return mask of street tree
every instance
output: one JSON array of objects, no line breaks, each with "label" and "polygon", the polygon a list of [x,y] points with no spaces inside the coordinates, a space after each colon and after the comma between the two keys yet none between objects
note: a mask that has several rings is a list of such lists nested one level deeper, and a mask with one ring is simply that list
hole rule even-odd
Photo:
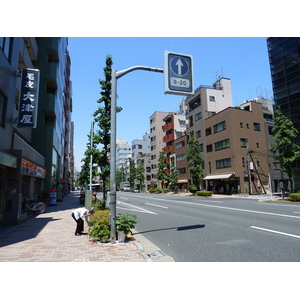
[{"label": "street tree", "polygon": [[137,171],[135,166],[135,162],[134,160],[130,160],[130,166],[129,171],[130,171],[129,175],[129,179],[130,187],[132,188],[134,186],[137,174]]},{"label": "street tree", "polygon": [[[96,129],[93,138],[93,148],[92,152],[93,158],[93,163],[98,164],[100,171],[99,176],[102,181],[103,185],[103,200],[106,200],[107,196],[107,190],[106,192],[110,171],[109,160],[108,155],[110,151],[109,144],[110,146],[111,115],[110,117],[111,107],[111,80],[112,66],[113,62],[111,56],[108,55],[106,58],[106,66],[103,68],[105,80],[99,80],[101,91],[100,93],[101,97],[96,102],[100,104],[98,108],[93,115],[95,124],[100,128]],[[117,107],[117,112],[121,111],[121,107]]]},{"label": "street tree", "polygon": [[161,187],[164,188],[164,182],[169,181],[169,176],[167,172],[169,165],[167,161],[166,152],[162,151],[160,151],[158,161],[158,170],[156,176],[157,179],[161,181]]},{"label": "street tree", "polygon": [[142,188],[144,185],[145,178],[144,171],[145,173],[144,164],[142,160],[141,163],[137,166],[136,171],[136,178],[139,182],[140,186],[140,191],[142,191]]},{"label": "street tree", "polygon": [[177,188],[178,178],[178,172],[175,163],[175,158],[171,156],[170,157],[170,167],[169,184],[169,188],[173,191]]},{"label": "street tree", "polygon": [[291,191],[293,192],[295,188],[294,179],[293,163],[300,157],[300,147],[294,142],[299,132],[294,126],[292,121],[285,116],[281,111],[280,106],[275,112],[274,126],[272,129],[274,136],[275,144],[271,144],[269,148],[270,151],[273,155],[274,159],[279,161],[281,164],[282,171],[287,173],[291,186]]},{"label": "street tree", "polygon": [[200,150],[200,146],[199,141],[195,140],[193,136],[192,135],[189,139],[188,144],[188,148],[186,158],[188,162],[188,166],[190,175],[191,176],[192,184],[201,189],[200,185],[200,181],[203,177],[203,159]]}]

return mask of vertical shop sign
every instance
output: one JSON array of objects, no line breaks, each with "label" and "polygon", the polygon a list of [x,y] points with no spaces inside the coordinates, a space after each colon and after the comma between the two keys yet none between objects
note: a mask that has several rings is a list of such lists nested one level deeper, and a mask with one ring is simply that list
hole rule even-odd
[{"label": "vertical shop sign", "polygon": [[38,99],[39,87],[39,78],[40,74],[38,69],[23,69],[22,76],[21,91],[20,95],[19,108],[19,112],[18,127],[28,127],[35,128],[37,124]]}]

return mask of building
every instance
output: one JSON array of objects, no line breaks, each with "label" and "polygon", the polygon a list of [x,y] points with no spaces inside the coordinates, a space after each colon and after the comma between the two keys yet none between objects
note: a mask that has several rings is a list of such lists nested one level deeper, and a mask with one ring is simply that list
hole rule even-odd
[{"label": "building", "polygon": [[[26,205],[25,198],[40,194],[51,187],[53,149],[58,149],[55,164],[59,163],[59,172],[55,172],[55,183],[62,179],[68,182],[69,176],[65,177],[63,170],[69,170],[69,166],[64,163],[64,158],[68,152],[70,147],[65,144],[66,130],[66,101],[71,102],[71,97],[67,99],[65,85],[68,78],[66,71],[67,43],[67,38],[53,38],[17,37],[11,38],[3,36],[0,40],[0,135],[1,139],[0,152],[0,226],[13,225],[23,221],[28,217],[24,210]],[[25,99],[30,103],[24,103]]]},{"label": "building", "polygon": [[186,158],[188,147],[188,140],[189,136],[185,134],[179,137],[174,141],[175,149],[175,164],[177,171],[178,186],[178,190],[182,192],[186,192],[189,191],[190,179],[189,175],[188,162]]},{"label": "building", "polygon": [[163,133],[164,118],[170,113],[166,112],[160,112],[156,111],[151,115],[149,119],[150,121],[150,148],[151,170],[151,185],[153,185],[159,187],[160,183],[156,178],[158,162],[159,157],[159,153],[164,150],[165,144],[163,140],[164,132]]},{"label": "building", "polygon": [[34,131],[32,137],[32,146],[45,157],[47,173],[46,177],[45,186],[46,190],[59,187],[63,189],[64,194],[68,192],[69,172],[69,167],[68,162],[69,158],[70,128],[72,105],[70,75],[70,60],[68,50],[68,38],[58,37],[54,38],[37,38],[37,44],[39,49],[38,58],[35,64],[36,68],[41,70],[40,81],[40,85],[38,119],[38,127]]},{"label": "building", "polygon": [[124,167],[125,177],[124,181],[128,181],[129,175],[130,159],[131,161],[132,155],[131,146],[123,139],[118,139],[116,142],[116,168],[117,170],[121,170]]},{"label": "building", "polygon": [[[283,114],[292,121],[296,129],[300,132],[300,49],[300,37],[269,37],[267,41],[268,50],[272,80],[275,105],[280,107]],[[294,166],[295,184],[296,191],[300,189],[300,160],[297,160]],[[299,134],[295,142],[300,146],[300,136]]]},{"label": "building", "polygon": [[138,153],[136,157],[136,165],[137,169],[140,165],[141,164],[143,164],[144,168],[144,176],[145,180],[142,183],[143,184],[142,189],[140,189],[141,185],[141,182],[138,179],[136,182],[138,188],[143,191],[148,191],[151,186],[151,164],[150,153]]},{"label": "building", "polygon": [[145,133],[142,140],[137,139],[133,140],[131,144],[132,152],[132,159],[135,163],[136,165],[137,161],[137,158],[138,154],[150,154],[150,134],[146,133]]},{"label": "building", "polygon": [[[216,193],[270,193],[270,156],[268,150],[267,137],[268,133],[266,128],[262,104],[255,101],[249,101],[237,107],[230,107],[207,119],[205,125],[206,147],[201,146],[203,154],[205,169],[205,175],[204,179],[207,190],[212,190]],[[278,169],[278,172],[273,174],[272,180],[277,182],[280,178],[280,173]]]},{"label": "building", "polygon": [[230,79],[225,78],[221,78],[212,85],[214,86],[206,86],[202,85],[197,88],[194,95],[190,96],[185,99],[187,109],[186,118],[188,121],[187,130],[187,134],[192,135],[201,143],[204,143],[203,139],[204,137],[203,132],[204,124],[204,120],[209,117],[219,112],[228,107],[232,106],[232,102],[231,83]]}]

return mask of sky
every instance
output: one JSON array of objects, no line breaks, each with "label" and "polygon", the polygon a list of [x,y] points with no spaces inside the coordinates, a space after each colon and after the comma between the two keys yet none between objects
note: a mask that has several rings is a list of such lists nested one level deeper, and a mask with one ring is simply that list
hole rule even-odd
[{"label": "sky", "polygon": [[[100,97],[101,88],[98,80],[105,80],[103,69],[105,66],[107,54],[111,56],[113,61],[113,69],[121,71],[134,66],[145,66],[164,69],[164,50],[193,56],[194,78],[194,86],[207,85],[211,86],[217,79],[219,75],[231,79],[233,106],[241,104],[246,100],[261,96],[271,99],[273,96],[266,37],[69,37],[68,48],[71,60],[71,74],[73,107],[72,118],[75,127],[74,142],[75,166],[79,172],[82,165],[81,161],[87,148],[88,136],[91,127],[92,115],[99,105],[97,101]],[[117,139],[124,139],[131,145],[132,139],[143,139],[143,135],[149,132],[149,117],[156,111],[177,111],[181,100],[185,96],[164,94],[164,74],[141,70],[137,70],[127,74],[117,80],[117,105],[122,107],[122,111],[117,114]]]}]

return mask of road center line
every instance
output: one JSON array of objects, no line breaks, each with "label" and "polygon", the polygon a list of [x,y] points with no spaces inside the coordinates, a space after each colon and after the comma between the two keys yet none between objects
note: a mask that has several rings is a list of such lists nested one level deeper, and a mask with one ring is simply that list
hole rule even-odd
[{"label": "road center line", "polygon": [[150,203],[145,203],[145,204],[158,207],[168,209],[168,207],[163,206]]},{"label": "road center line", "polygon": [[250,228],[256,229],[269,232],[275,233],[287,236],[290,236],[292,237],[299,238],[300,240],[300,236],[287,233],[276,231],[264,228],[262,228],[254,226],[250,226]]}]

